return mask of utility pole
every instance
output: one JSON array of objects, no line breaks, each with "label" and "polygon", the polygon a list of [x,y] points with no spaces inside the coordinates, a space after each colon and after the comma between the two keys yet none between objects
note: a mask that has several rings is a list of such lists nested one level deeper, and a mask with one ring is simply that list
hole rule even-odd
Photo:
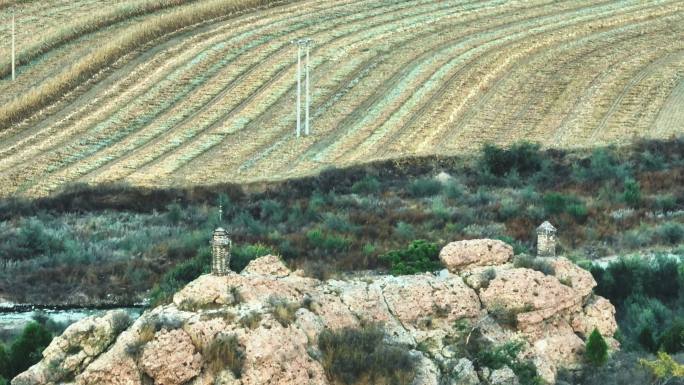
[{"label": "utility pole", "polygon": [[310,132],[309,127],[309,119],[310,103],[309,80],[309,55],[310,47],[308,43],[306,46],[306,58],[305,73],[306,91],[305,122],[305,135],[308,136]]},{"label": "utility pole", "polygon": [[301,39],[297,40],[293,40],[291,43],[297,45],[297,90],[296,113],[297,124],[296,127],[296,136],[301,137],[301,65],[302,47],[306,48],[305,57],[306,55],[305,72],[305,121],[304,134],[309,136],[310,130],[310,126],[309,122],[310,114],[310,91],[309,68],[310,46],[313,41],[309,39]]},{"label": "utility pole", "polygon": [[297,69],[297,104],[296,106],[297,110],[296,115],[297,123],[296,134],[299,139],[301,132],[301,46],[302,45],[298,44]]},{"label": "utility pole", "polygon": [[15,39],[16,31],[15,22],[15,12],[13,8],[12,15],[12,50],[11,54],[12,66],[12,80],[14,81],[16,76],[15,75]]}]

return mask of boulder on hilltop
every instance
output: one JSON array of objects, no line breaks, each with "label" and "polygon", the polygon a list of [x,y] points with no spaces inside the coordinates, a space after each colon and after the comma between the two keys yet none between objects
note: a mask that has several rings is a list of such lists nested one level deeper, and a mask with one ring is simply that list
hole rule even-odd
[{"label": "boulder on hilltop", "polygon": [[172,303],[148,310],[129,327],[116,312],[85,319],[71,326],[45,350],[43,360],[12,380],[13,385],[73,383],[79,385],[112,384],[206,385],[213,384],[253,385],[262,384],[298,384],[325,385],[338,383],[328,357],[319,344],[322,333],[355,330],[373,325],[382,329],[388,354],[405,354],[415,365],[410,384],[441,384],[516,383],[515,373],[508,366],[489,368],[476,365],[469,355],[475,342],[495,348],[510,341],[520,345],[519,358],[530,361],[546,381],[553,382],[559,367],[572,367],[580,362],[587,334],[595,327],[615,346],[612,336],[616,329],[613,306],[606,300],[591,293],[595,284],[590,274],[563,258],[554,259],[555,273],[551,275],[509,264],[513,253],[509,246],[493,239],[449,243],[439,255],[452,273],[399,276],[370,276],[323,281],[291,273],[279,257],[267,256],[253,260],[241,274],[232,272],[224,276],[202,275],[174,295]]}]

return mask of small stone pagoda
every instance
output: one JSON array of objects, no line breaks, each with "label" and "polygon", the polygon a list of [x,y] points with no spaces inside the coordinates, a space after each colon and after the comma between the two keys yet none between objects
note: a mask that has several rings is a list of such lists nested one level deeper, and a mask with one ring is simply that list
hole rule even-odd
[{"label": "small stone pagoda", "polygon": [[537,257],[554,257],[556,254],[556,241],[557,243],[556,235],[557,229],[547,221],[545,221],[536,229],[537,235]]},{"label": "small stone pagoda", "polygon": [[214,230],[212,238],[210,242],[212,247],[212,274],[219,276],[226,275],[230,270],[229,264],[231,257],[231,249],[232,243],[226,230],[220,227]]}]

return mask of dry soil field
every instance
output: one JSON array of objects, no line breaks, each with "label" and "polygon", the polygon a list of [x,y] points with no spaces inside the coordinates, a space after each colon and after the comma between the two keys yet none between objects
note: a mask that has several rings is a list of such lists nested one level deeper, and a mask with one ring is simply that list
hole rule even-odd
[{"label": "dry soil field", "polygon": [[[91,183],[122,181],[144,186],[168,186],[279,179],[312,173],[330,165],[342,165],[412,154],[452,154],[473,151],[486,142],[505,144],[521,140],[537,141],[547,147],[581,147],[628,142],[637,137],[667,137],[684,133],[684,4],[681,0],[563,1],[314,0],[272,3],[265,0],[119,0],[28,0],[17,4],[19,78],[13,83],[9,75],[9,26],[11,1],[0,1],[0,76],[0,195],[17,194],[42,195],[73,181]],[[295,138],[296,55],[291,39],[312,37],[312,136]]]}]

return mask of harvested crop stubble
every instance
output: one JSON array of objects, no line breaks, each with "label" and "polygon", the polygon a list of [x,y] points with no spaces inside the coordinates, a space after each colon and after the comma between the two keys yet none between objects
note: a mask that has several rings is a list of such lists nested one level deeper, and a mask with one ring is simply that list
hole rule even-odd
[{"label": "harvested crop stubble", "polygon": [[[36,91],[0,108],[7,123],[0,136],[0,194],[45,195],[71,182],[125,182],[143,186],[179,186],[280,179],[311,174],[323,168],[418,154],[452,154],[472,151],[488,141],[504,145],[521,140],[535,140],[548,147],[585,147],[637,137],[665,137],[683,132],[684,123],[676,107],[681,98],[684,57],[684,3],[675,0],[629,1],[486,1],[386,0],[305,1],[260,9],[233,17],[218,17],[238,1],[199,0],[160,11],[161,17],[137,16],[152,27],[150,32],[122,27],[128,20],[112,24],[114,40],[97,50],[112,57],[87,56],[66,73],[45,80]],[[315,39],[311,58],[313,135],[297,139],[293,133],[296,60],[290,41],[305,36]],[[62,89],[76,91],[54,103]],[[48,106],[25,121],[36,110],[28,106]],[[253,0],[251,7],[266,3]]]},{"label": "harvested crop stubble", "polygon": [[0,110],[0,129],[26,118],[35,111],[55,101],[63,94],[82,82],[86,81],[102,69],[127,53],[151,41],[164,35],[206,20],[226,15],[237,11],[270,3],[270,0],[215,0],[180,9],[170,14],[143,22],[123,36],[117,38],[73,65],[70,69],[59,76],[46,82],[37,88],[19,97]]}]

